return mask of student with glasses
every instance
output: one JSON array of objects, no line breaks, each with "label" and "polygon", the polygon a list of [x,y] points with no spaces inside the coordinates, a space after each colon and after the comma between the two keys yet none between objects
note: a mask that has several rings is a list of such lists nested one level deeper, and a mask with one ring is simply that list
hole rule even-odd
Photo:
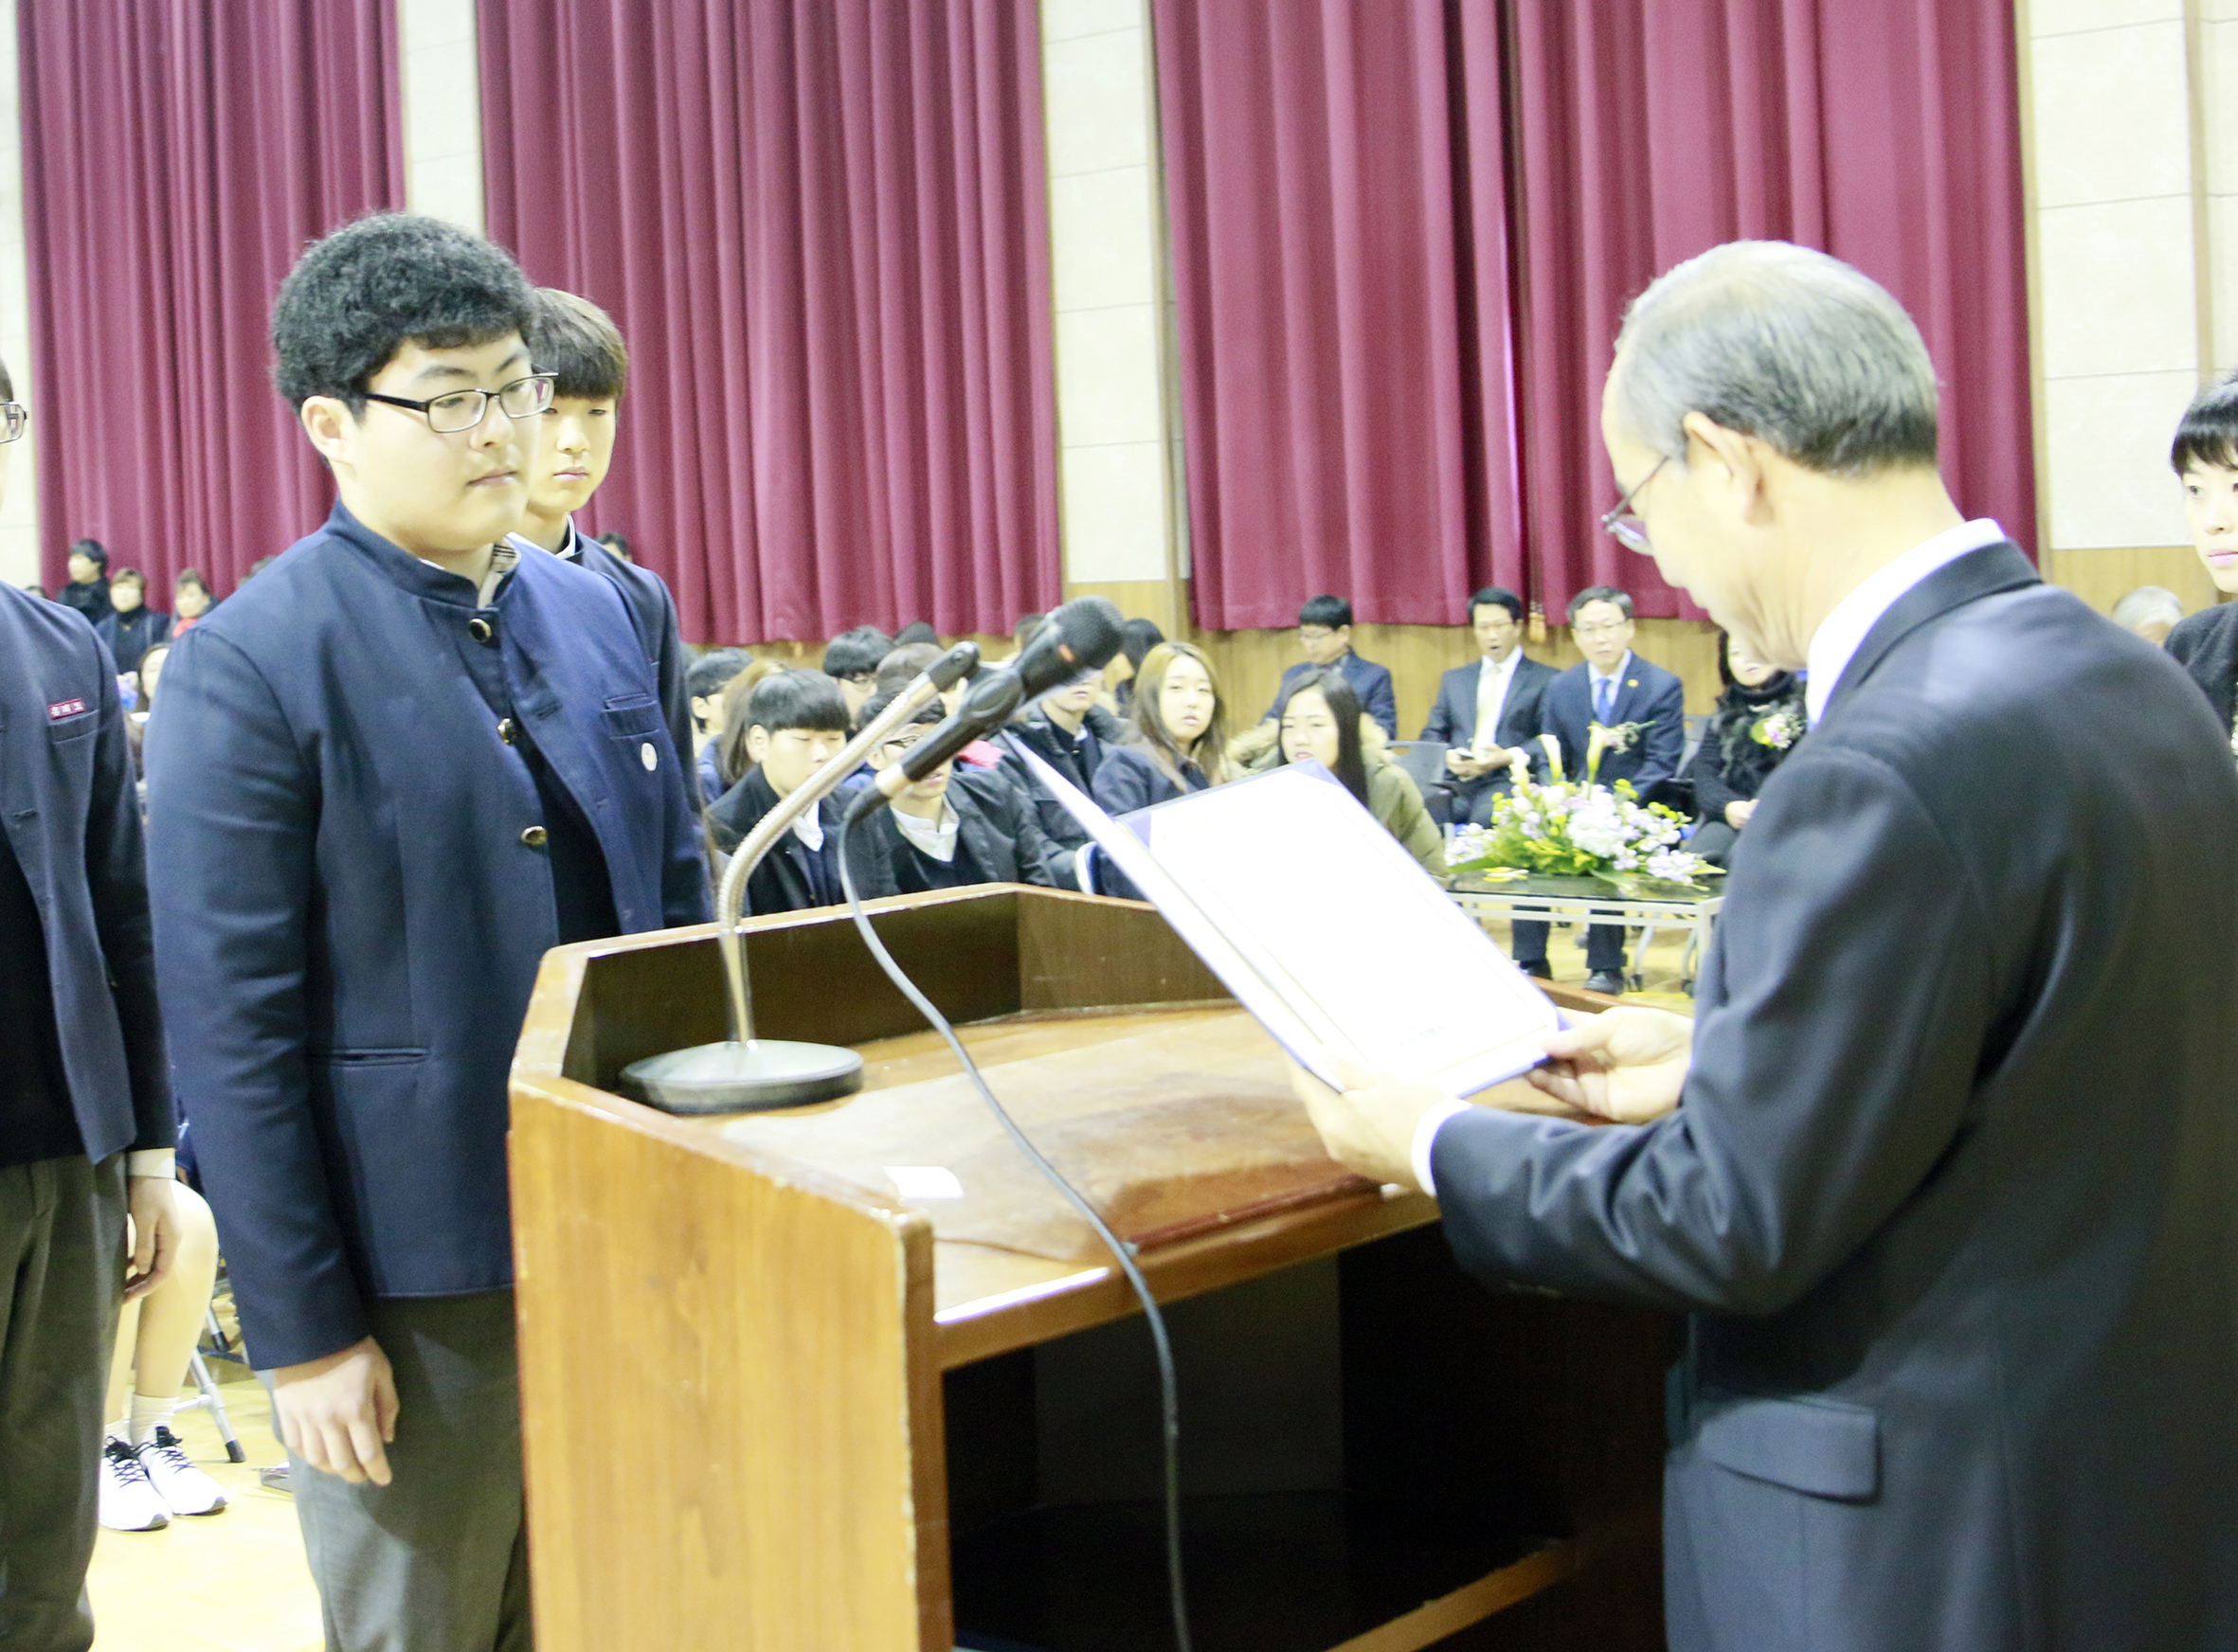
[{"label": "student with glasses", "polygon": [[269,1384],[331,1648],[528,1645],[530,1629],[506,1166],[507,1071],[538,965],[554,944],[704,921],[710,914],[686,784],[642,645],[605,579],[515,543],[552,379],[530,366],[531,289],[509,256],[478,236],[429,218],[387,215],[352,223],[310,248],[283,284],[273,314],[279,387],[336,480],[334,512],[174,646],[148,741],[150,834],[164,860],[154,911],[158,978],[170,999],[176,1085],[191,1101],[199,1165],[219,1223],[249,1356]]},{"label": "student with glasses", "polygon": [[1367,714],[1381,727],[1386,739],[1396,739],[1398,727],[1395,692],[1390,670],[1360,657],[1352,649],[1353,612],[1350,603],[1343,598],[1326,594],[1309,599],[1301,608],[1297,635],[1306,661],[1288,669],[1265,720],[1278,719],[1282,708],[1306,673],[1332,668],[1343,672]]}]

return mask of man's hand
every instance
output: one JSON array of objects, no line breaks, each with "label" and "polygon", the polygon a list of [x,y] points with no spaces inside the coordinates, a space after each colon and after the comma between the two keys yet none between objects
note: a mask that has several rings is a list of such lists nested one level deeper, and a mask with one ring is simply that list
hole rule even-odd
[{"label": "man's hand", "polygon": [[124,1302],[132,1302],[150,1293],[169,1276],[176,1252],[179,1236],[172,1176],[128,1176],[128,1213],[131,1225],[131,1249],[125,1280]]},{"label": "man's hand", "polygon": [[1629,1006],[1607,1011],[1575,1027],[1548,1035],[1543,1044],[1553,1060],[1527,1075],[1533,1086],[1557,1102],[1604,1121],[1635,1124],[1654,1121],[1677,1107],[1688,1071],[1693,1023],[1685,1016],[1646,1007]]},{"label": "man's hand", "polygon": [[1445,755],[1445,763],[1449,771],[1463,781],[1473,780],[1484,772],[1484,766],[1473,751],[1467,747],[1455,746],[1448,749]]},{"label": "man's hand", "polygon": [[1509,766],[1513,754],[1509,749],[1495,746],[1490,749],[1474,754],[1480,773],[1491,773]]},{"label": "man's hand", "polygon": [[[1421,1191],[1412,1161],[1413,1141],[1424,1114],[1449,1105],[1453,1098],[1434,1086],[1338,1060],[1334,1064],[1345,1088],[1335,1092],[1293,1061],[1289,1063],[1293,1091],[1307,1107],[1330,1157],[1369,1179]],[[1583,1117],[1578,1110],[1517,1079],[1490,1088],[1475,1099],[1477,1104],[1507,1110],[1574,1119]]]},{"label": "man's hand", "polygon": [[375,1340],[370,1336],[353,1346],[319,1359],[277,1369],[273,1374],[274,1395],[285,1445],[307,1465],[334,1475],[351,1483],[390,1484],[391,1473],[383,1444],[393,1441],[399,1404],[390,1364]]},{"label": "man's hand", "polygon": [[1732,801],[1724,807],[1725,823],[1737,832],[1743,828],[1757,808],[1757,799],[1744,799]]}]

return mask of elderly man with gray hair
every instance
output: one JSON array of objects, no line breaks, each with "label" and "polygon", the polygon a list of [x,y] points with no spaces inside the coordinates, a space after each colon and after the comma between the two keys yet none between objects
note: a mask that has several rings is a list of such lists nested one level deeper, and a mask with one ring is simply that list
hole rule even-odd
[{"label": "elderly man with gray hair", "polygon": [[1368,1175],[1434,1192],[1457,1257],[1482,1278],[1688,1312],[1687,1353],[1672,1374],[1665,1535],[1669,1643],[1680,1652],[2238,1646],[2238,1191],[2229,1090],[2238,1054],[2225,966],[2238,945],[2238,786],[2223,729],[2174,661],[2047,584],[1994,521],[1963,519],[1937,473],[1937,382],[1917,329],[1886,291],[1832,257],[1782,243],[1734,243],[1672,269],[1632,306],[1605,391],[1601,428],[1622,497],[1604,521],[1762,660],[1808,672],[1812,734],[1770,780],[1732,869],[1692,1020],[1628,1006],[1548,1038],[1549,1065],[1466,1106],[1412,1081],[1346,1068],[1341,1094],[1297,1080],[1332,1153]]},{"label": "elderly man with gray hair", "polygon": [[2184,604],[2175,593],[2162,587],[2147,585],[2131,591],[2115,603],[2110,615],[2114,623],[2157,646],[2164,644],[2171,631],[2185,616]]}]

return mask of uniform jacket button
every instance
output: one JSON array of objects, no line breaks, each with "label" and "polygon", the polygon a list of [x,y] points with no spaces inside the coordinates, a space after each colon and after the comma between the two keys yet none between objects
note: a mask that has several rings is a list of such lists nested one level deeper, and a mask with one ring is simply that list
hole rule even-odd
[{"label": "uniform jacket button", "polygon": [[532,825],[521,832],[519,840],[523,845],[534,849],[541,848],[546,844],[548,836],[546,828],[540,825]]},{"label": "uniform jacket button", "polygon": [[515,745],[519,727],[513,718],[508,717],[500,720],[496,731],[500,739],[508,745]]},{"label": "uniform jacket button", "polygon": [[477,617],[470,620],[467,627],[470,635],[476,641],[488,644],[494,637],[494,628],[487,620]]}]

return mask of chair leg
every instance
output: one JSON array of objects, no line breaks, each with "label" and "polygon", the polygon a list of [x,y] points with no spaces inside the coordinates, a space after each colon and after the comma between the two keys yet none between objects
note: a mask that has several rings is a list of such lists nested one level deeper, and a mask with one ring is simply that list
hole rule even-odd
[{"label": "chair leg", "polygon": [[208,1409],[225,1445],[228,1460],[236,1464],[245,1461],[245,1451],[231,1425],[223,1401],[220,1388],[211,1375],[201,1353],[198,1349],[190,1357],[190,1371],[199,1392],[198,1400],[191,1403]]}]

